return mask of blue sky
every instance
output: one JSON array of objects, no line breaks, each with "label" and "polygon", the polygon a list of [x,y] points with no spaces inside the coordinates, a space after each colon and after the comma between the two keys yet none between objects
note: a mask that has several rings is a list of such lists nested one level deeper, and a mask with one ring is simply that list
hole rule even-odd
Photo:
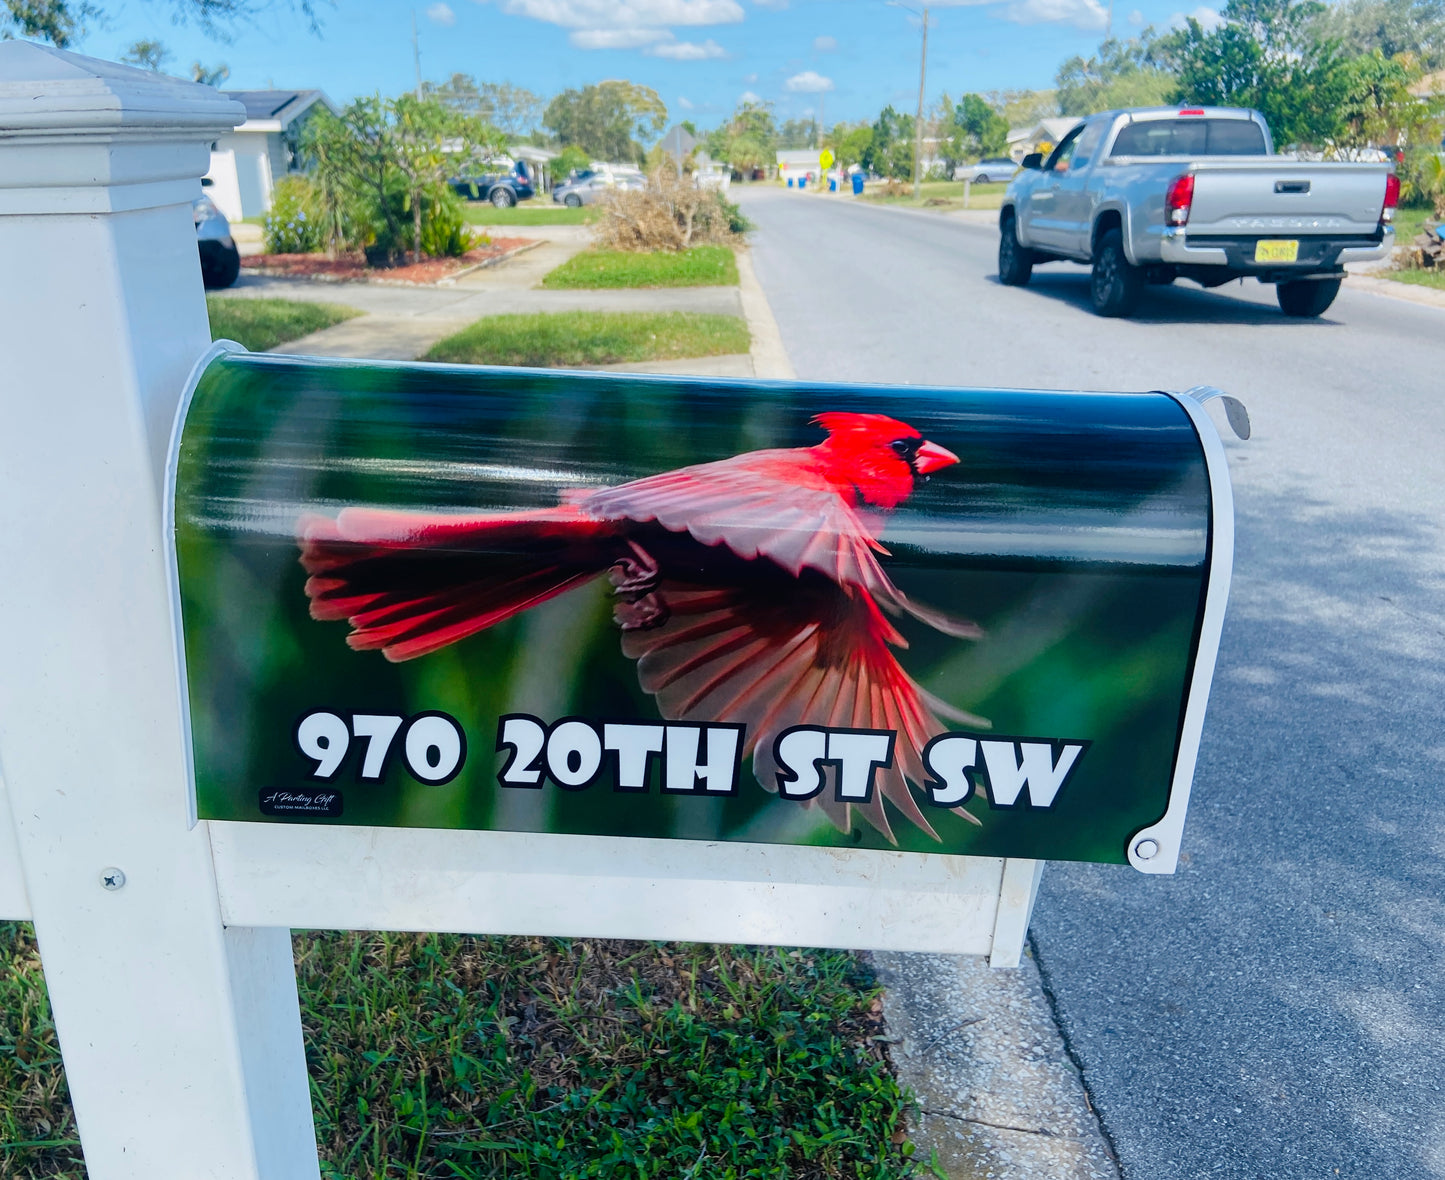
[{"label": "blue sky", "polygon": [[[916,101],[920,22],[907,11],[878,0],[417,0],[317,0],[320,33],[309,32],[304,18],[282,0],[234,25],[228,42],[190,25],[173,23],[165,0],[121,0],[76,48],[90,55],[117,59],[138,37],[157,37],[172,51],[166,71],[184,75],[194,60],[231,66],[230,88],[320,87],[338,102],[376,90],[393,94],[415,85],[410,22],[415,11],[424,76],[440,80],[455,72],[523,85],[544,95],[608,78],[625,78],[656,88],[674,118],[692,118],[703,128],[717,123],[747,94],[772,101],[780,119],[811,114],[820,103],[826,121],[871,117],[887,102],[911,111]],[[1103,35],[1108,0],[971,0],[933,6],[930,26],[928,94],[1050,86],[1058,63],[1074,53],[1089,53]],[[1212,12],[1173,0],[1116,0],[1113,28],[1122,36],[1149,22],[1163,26],[1185,9],[1209,18]]]}]

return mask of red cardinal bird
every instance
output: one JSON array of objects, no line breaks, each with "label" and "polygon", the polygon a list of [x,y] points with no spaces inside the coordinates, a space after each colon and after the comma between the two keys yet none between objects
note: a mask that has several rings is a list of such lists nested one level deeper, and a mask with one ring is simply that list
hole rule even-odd
[{"label": "red cardinal bird", "polygon": [[907,644],[886,616],[907,613],[954,637],[977,637],[979,628],[912,603],[891,581],[878,562],[883,522],[929,474],[959,461],[956,456],[896,419],[876,414],[829,412],[813,419],[829,436],[811,448],[761,450],[575,495],[557,508],[489,515],[445,516],[357,508],[301,521],[300,538],[312,618],[350,622],[349,646],[402,661],[435,651],[608,573],[613,584],[623,652],[637,662],[639,679],[665,719],[743,723],[758,782],[776,791],[775,738],[792,725],[890,729],[897,733],[893,768],[878,771],[879,789],[868,804],[839,803],[826,790],[815,799],[845,832],[855,805],[881,833],[893,840],[882,797],[936,839],[908,786],[926,782],[921,753],[929,739],[945,730],[937,715],[983,729],[988,723],[932,697],[906,674],[889,648]]}]

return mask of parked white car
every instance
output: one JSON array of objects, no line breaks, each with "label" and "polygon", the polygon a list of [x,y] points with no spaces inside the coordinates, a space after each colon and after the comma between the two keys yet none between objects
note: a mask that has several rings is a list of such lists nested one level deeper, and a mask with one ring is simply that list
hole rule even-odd
[{"label": "parked white car", "polygon": [[954,179],[958,181],[970,181],[974,183],[1001,183],[1009,181],[1019,169],[1019,165],[1009,157],[982,159],[978,163],[957,168],[954,172]]}]

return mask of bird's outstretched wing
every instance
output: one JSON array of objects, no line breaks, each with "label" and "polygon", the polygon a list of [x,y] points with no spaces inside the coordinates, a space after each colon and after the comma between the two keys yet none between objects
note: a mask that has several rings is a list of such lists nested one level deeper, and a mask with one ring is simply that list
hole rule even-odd
[{"label": "bird's outstretched wing", "polygon": [[534,512],[457,517],[348,507],[334,519],[310,515],[298,525],[301,562],[309,576],[305,586],[313,619],[348,621],[353,628],[346,641],[355,650],[382,650],[388,660],[401,661],[424,655],[465,638],[596,577],[617,558],[616,527],[568,506]]},{"label": "bird's outstretched wing", "polygon": [[840,585],[859,588],[889,614],[909,613],[948,635],[974,639],[982,633],[976,624],[912,602],[888,577],[877,558],[889,552],[873,535],[881,520],[851,502],[850,489],[831,480],[808,453],[797,450],[761,450],[714,462],[691,466],[578,496],[577,505],[593,516],[656,523],[673,532],[685,532],[706,546],[722,545],[744,559],[765,557],[795,576],[812,569]]},{"label": "bird's outstretched wing", "polygon": [[[846,804],[832,798],[831,786],[815,800],[841,830],[850,828],[850,806],[859,806],[870,823],[892,840],[885,797],[912,823],[937,837],[908,785],[926,783],[921,751],[930,739],[945,730],[939,714],[977,728],[988,728],[986,720],[954,709],[926,693],[901,667],[890,649],[904,640],[866,592],[806,568],[794,576],[768,561],[746,561],[715,550],[693,578],[666,578],[654,593],[666,610],[665,622],[651,628],[623,632],[624,654],[637,660],[640,685],[655,697],[663,717],[679,720],[744,723],[757,779],[770,792],[779,788],[774,743],[783,730],[799,725],[892,730],[897,734],[893,767],[876,772],[878,789],[868,804]],[[678,569],[678,562],[664,559],[664,568]]]}]

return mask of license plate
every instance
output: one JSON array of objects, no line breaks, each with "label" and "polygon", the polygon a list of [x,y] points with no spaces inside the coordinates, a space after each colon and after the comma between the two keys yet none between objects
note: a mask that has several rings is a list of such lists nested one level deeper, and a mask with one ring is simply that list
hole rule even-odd
[{"label": "license plate", "polygon": [[1293,263],[1298,260],[1299,240],[1261,240],[1256,243],[1254,261],[1261,263]]}]

